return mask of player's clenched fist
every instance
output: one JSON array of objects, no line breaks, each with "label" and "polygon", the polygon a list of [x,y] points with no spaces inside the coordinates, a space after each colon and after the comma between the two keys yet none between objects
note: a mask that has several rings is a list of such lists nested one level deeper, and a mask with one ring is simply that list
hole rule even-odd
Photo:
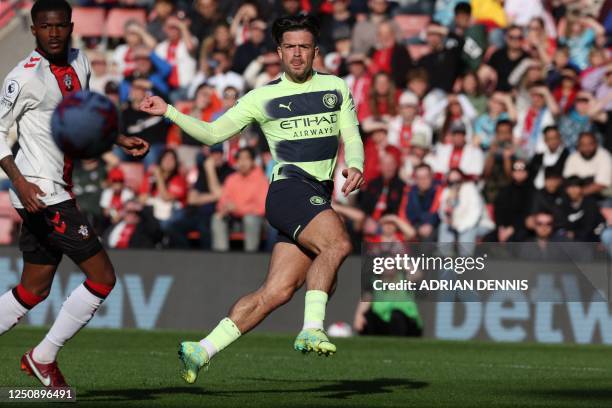
[{"label": "player's clenched fist", "polygon": [[151,115],[160,116],[164,115],[167,109],[167,103],[163,99],[158,96],[146,96],[139,105],[139,109],[144,112],[151,114]]}]

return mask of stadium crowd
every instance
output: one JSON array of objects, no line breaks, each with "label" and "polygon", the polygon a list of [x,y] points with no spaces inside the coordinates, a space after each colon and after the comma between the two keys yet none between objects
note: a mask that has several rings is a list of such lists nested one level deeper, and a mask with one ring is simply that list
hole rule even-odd
[{"label": "stadium crowd", "polygon": [[[598,241],[612,249],[612,9],[600,0],[433,0],[429,1],[343,0],[176,1],[172,0],[78,0],[75,6],[145,9],[148,21],[127,20],[122,41],[108,41],[102,38],[75,38],[76,45],[86,48],[92,67],[91,88],[110,97],[120,109],[122,134],[142,137],[151,143],[151,152],[139,163],[117,148],[101,160],[82,161],[74,169],[74,193],[110,248],[198,248],[224,251],[238,247],[250,252],[272,248],[276,233],[264,220],[267,177],[274,164],[261,131],[254,125],[220,146],[204,147],[161,118],[148,116],[135,108],[147,94],[159,95],[183,112],[210,122],[221,115],[245,93],[278,77],[282,69],[268,28],[278,15],[305,13],[317,14],[321,23],[320,51],[314,69],[344,77],[353,93],[366,153],[365,188],[347,198],[341,194],[343,160],[338,163],[334,206],[345,219],[358,251],[361,242],[416,241],[437,242]],[[133,175],[144,169],[144,176]]]}]

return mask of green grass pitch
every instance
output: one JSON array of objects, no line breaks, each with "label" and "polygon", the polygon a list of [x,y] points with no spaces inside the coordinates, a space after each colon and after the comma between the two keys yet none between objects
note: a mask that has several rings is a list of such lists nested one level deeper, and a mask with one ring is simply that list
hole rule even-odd
[{"label": "green grass pitch", "polygon": [[[177,343],[184,339],[199,339],[203,333],[188,332],[119,330],[85,330],[77,335],[60,354],[60,363],[67,380],[77,390],[77,406],[119,407],[126,406],[157,407],[350,407],[612,407],[612,347],[600,346],[517,344],[498,344],[478,342],[451,342],[389,338],[363,338],[337,339],[338,354],[329,358],[301,354],[292,350],[293,337],[288,335],[249,334],[216,357],[207,372],[203,372],[195,385],[186,385],[178,376]],[[25,350],[36,344],[45,333],[44,329],[18,328],[0,338],[0,386],[37,387],[37,382],[19,371],[19,359]]]}]

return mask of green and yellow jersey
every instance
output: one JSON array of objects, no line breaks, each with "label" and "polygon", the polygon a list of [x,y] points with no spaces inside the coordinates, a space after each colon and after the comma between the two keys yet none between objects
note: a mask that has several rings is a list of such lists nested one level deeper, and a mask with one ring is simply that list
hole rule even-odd
[{"label": "green and yellow jersey", "polygon": [[274,180],[284,178],[280,169],[286,165],[295,165],[319,181],[332,180],[341,136],[345,147],[345,160],[348,167],[353,167],[363,171],[364,154],[353,100],[345,81],[336,76],[314,72],[311,79],[303,83],[291,82],[284,74],[278,79],[262,87],[252,90],[241,98],[236,105],[211,124],[181,113],[169,105],[164,116],[171,120],[191,136],[207,145],[212,145],[223,141],[242,131],[245,127],[254,122],[259,124],[268,142],[273,157],[277,164],[274,169]]}]

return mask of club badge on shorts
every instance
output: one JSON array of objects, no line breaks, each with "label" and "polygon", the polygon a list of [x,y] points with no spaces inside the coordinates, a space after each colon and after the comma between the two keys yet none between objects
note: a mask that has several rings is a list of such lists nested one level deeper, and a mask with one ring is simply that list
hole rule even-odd
[{"label": "club badge on shorts", "polygon": [[89,238],[89,234],[88,227],[85,225],[81,225],[79,228],[78,233],[84,238],[82,239],[87,239]]},{"label": "club badge on shorts", "polygon": [[322,205],[326,203],[326,200],[323,198],[319,196],[313,196],[311,197],[310,198],[310,203],[313,205]]}]

